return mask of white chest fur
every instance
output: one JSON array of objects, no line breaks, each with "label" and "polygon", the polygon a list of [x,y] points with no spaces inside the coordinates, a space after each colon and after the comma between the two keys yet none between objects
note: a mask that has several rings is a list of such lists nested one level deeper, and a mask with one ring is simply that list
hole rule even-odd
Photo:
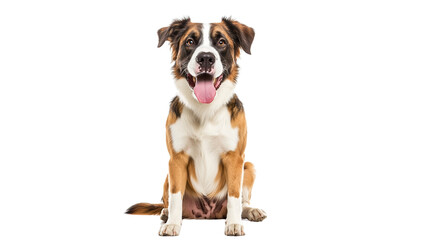
[{"label": "white chest fur", "polygon": [[170,126],[173,147],[176,152],[183,151],[194,159],[195,170],[197,179],[190,179],[195,191],[199,193],[206,195],[216,190],[217,184],[215,180],[218,171],[220,160],[220,155],[225,152],[235,150],[239,140],[238,133],[238,128],[232,128],[231,123],[230,115],[225,105],[218,110],[214,116],[208,119],[201,120],[189,109],[184,107],[180,118],[175,123]]}]

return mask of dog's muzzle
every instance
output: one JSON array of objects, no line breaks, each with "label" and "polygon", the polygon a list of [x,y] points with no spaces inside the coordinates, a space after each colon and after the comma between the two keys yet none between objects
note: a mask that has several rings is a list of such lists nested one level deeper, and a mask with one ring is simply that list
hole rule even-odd
[{"label": "dog's muzzle", "polygon": [[223,74],[221,74],[215,78],[216,70],[215,68],[216,58],[214,54],[210,52],[199,52],[195,58],[196,66],[193,70],[196,76],[193,76],[189,73],[187,73],[187,79],[189,86],[193,89],[195,96],[200,103],[210,103],[215,99],[217,89],[219,88],[223,80]]}]

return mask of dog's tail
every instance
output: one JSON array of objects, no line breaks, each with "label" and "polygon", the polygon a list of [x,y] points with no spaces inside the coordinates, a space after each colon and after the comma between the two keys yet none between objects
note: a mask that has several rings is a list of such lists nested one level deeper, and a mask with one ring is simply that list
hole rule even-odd
[{"label": "dog's tail", "polygon": [[164,207],[164,203],[158,204],[142,203],[138,203],[134,205],[127,209],[126,214],[145,215],[160,215],[161,212]]}]

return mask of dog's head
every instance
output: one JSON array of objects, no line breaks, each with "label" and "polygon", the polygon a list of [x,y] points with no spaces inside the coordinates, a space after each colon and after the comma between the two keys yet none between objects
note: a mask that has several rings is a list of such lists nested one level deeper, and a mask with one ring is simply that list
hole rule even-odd
[{"label": "dog's head", "polygon": [[253,29],[236,21],[224,17],[220,23],[200,24],[202,23],[192,23],[188,17],[184,19],[174,21],[170,26],[159,29],[158,32],[159,40],[158,47],[162,46],[166,40],[170,41],[170,45],[172,50],[172,58],[175,63],[173,68],[173,72],[177,80],[186,79],[186,84],[188,89],[178,89],[180,91],[184,91],[188,92],[189,89],[200,103],[211,103],[215,97],[222,85],[227,84],[235,85],[238,72],[238,68],[236,61],[240,53],[240,48],[249,54],[252,42],[255,34]]}]

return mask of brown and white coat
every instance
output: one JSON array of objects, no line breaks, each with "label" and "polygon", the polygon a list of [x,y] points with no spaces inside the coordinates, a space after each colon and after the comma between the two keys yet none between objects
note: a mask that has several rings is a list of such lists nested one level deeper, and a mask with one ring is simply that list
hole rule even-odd
[{"label": "brown and white coat", "polygon": [[192,23],[189,18],[174,21],[169,27],[162,28],[158,31],[159,41],[158,47],[162,46],[166,40],[170,42],[174,64],[173,71],[178,94],[171,102],[169,115],[166,124],[166,136],[167,148],[170,155],[169,172],[164,185],[163,204],[138,203],[129,208],[127,214],[160,214],[166,222],[159,231],[159,235],[179,235],[182,218],[226,218],[225,235],[244,235],[242,217],[256,222],[262,220],[267,216],[263,210],[249,207],[251,192],[255,177],[254,165],[243,160],[247,137],[247,128],[243,105],[234,92],[238,70],[236,61],[240,54],[240,48],[250,54],[250,49],[254,36],[254,29],[231,19],[223,18],[222,22],[208,24]]}]

